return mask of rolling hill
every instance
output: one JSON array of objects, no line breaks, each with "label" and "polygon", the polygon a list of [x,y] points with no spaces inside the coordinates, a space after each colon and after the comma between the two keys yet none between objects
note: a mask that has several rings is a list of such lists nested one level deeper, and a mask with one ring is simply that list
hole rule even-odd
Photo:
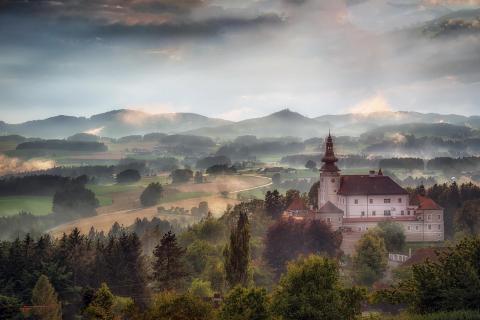
[{"label": "rolling hill", "polygon": [[68,116],[62,115],[40,120],[30,121],[18,124],[8,124],[0,121],[0,133],[4,134],[17,134],[31,137],[54,138],[65,138],[74,134],[83,132],[87,132],[110,137],[118,137],[135,134],[144,134],[152,132],[175,133],[191,130],[203,127],[213,127],[228,124],[229,121],[207,117],[192,113],[177,113],[151,114],[135,110],[121,109],[100,114],[94,115],[89,118]]},{"label": "rolling hill", "polygon": [[188,132],[190,134],[206,136],[217,138],[231,139],[239,136],[250,135],[254,135],[258,137],[278,137],[293,136],[301,138],[306,138],[322,136],[328,133],[329,123],[315,120],[304,116],[296,112],[290,111],[289,109],[285,109],[264,117],[249,119],[221,126],[193,130]]},{"label": "rolling hill", "polygon": [[[125,109],[120,109],[92,116],[88,118],[61,115],[46,119],[30,121],[18,124],[10,124],[0,121],[0,135],[7,135],[16,134],[28,137],[39,137],[49,139],[65,138],[83,132],[114,138],[131,135],[140,135],[155,132],[170,134],[178,133],[211,137],[216,139],[231,140],[239,136],[254,135],[260,138],[269,137],[281,137],[290,136],[304,139],[325,136],[329,129],[337,136],[358,136],[381,127],[390,126],[400,126],[410,124],[449,124],[464,128],[480,129],[480,117],[451,114],[445,115],[441,114],[398,111],[363,114],[354,113],[334,115],[324,115],[314,118],[310,118],[288,109],[282,110],[263,117],[249,119],[237,122],[208,117],[192,113],[149,114],[144,112]],[[414,133],[420,128],[404,126],[390,129],[406,133]],[[432,134],[439,131],[431,130]]]}]

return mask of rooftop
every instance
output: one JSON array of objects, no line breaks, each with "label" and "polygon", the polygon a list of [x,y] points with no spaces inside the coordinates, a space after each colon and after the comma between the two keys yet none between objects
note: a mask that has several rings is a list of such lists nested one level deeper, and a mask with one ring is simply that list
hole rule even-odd
[{"label": "rooftop", "polygon": [[340,186],[338,194],[347,196],[350,195],[406,195],[409,193],[389,177],[382,175],[342,175],[340,182]]}]

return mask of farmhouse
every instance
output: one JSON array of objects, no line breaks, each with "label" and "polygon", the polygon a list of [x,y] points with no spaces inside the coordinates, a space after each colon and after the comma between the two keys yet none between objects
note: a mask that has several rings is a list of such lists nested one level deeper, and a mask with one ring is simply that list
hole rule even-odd
[{"label": "farmhouse", "polygon": [[323,164],[320,170],[320,180],[318,194],[318,209],[301,207],[298,202],[294,202],[284,213],[289,216],[323,220],[336,230],[340,229],[346,232],[363,233],[374,227],[381,221],[394,221],[403,225],[407,241],[444,241],[444,228],[443,209],[431,199],[422,196],[418,196],[411,199],[408,192],[389,177],[383,174],[381,170],[372,171],[364,175],[340,175],[340,169],[336,166],[337,159],[334,152],[333,140],[330,133],[326,140],[326,149],[322,160]]}]

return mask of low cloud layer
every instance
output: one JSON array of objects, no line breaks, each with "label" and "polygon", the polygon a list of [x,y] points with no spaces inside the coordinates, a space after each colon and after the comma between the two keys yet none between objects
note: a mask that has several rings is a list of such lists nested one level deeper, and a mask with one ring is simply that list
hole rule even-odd
[{"label": "low cloud layer", "polygon": [[32,1],[0,0],[0,107],[2,120],[14,122],[60,114],[88,115],[116,108],[135,106],[170,106],[171,111],[194,112],[212,116],[224,116],[236,120],[269,113],[287,107],[310,116],[347,112],[368,102],[375,108],[386,106],[394,110],[476,113],[480,99],[480,30],[477,19],[480,15],[480,1],[428,0],[301,0],[259,0],[231,1],[205,0],[166,0]]},{"label": "low cloud layer", "polygon": [[55,162],[51,160],[40,160],[36,159],[26,160],[22,160],[18,158],[13,158],[7,157],[3,155],[0,155],[0,176],[11,174],[20,173],[39,170],[44,170],[49,169],[54,167]]}]

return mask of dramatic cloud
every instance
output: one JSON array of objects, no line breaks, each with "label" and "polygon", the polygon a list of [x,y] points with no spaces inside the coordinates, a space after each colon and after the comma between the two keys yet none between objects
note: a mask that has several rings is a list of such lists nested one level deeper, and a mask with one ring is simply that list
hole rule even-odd
[{"label": "dramatic cloud", "polygon": [[192,112],[235,119],[266,114],[287,107],[310,116],[359,110],[392,109],[449,112],[453,109],[466,114],[477,113],[480,97],[480,5],[477,1],[379,0],[255,0],[233,1],[207,0],[117,0],[82,1],[77,0],[33,1],[0,0],[0,88],[2,120],[19,121],[63,113],[81,115],[89,115],[112,109],[147,106],[149,112],[162,113],[166,104],[171,112]]}]

